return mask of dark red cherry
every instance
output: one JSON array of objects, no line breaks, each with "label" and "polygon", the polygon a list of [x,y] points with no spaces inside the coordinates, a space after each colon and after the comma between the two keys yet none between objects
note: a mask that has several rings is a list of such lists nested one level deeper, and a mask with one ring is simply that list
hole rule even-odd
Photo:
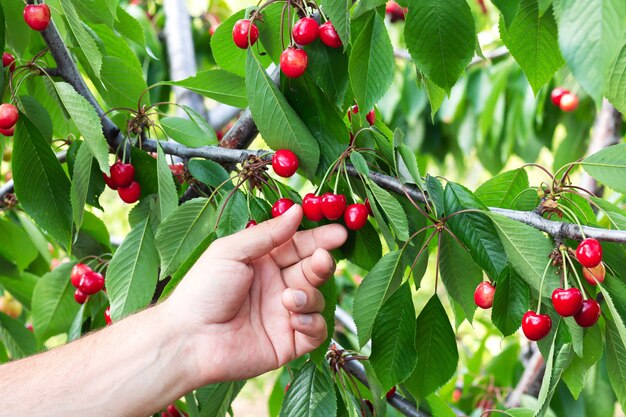
[{"label": "dark red cherry", "polygon": [[302,205],[304,216],[308,219],[316,222],[321,220],[325,217],[322,211],[322,197],[316,195],[312,193],[307,193],[303,199]]},{"label": "dark red cherry", "polygon": [[304,74],[307,67],[308,59],[307,53],[302,49],[293,47],[289,47],[282,52],[280,59],[280,67],[285,76],[292,78],[297,78]]},{"label": "dark red cherry", "polygon": [[538,341],[548,335],[551,329],[552,322],[550,316],[543,314],[538,314],[533,311],[527,311],[522,318],[522,328],[523,332],[528,339],[534,341]]},{"label": "dark red cherry", "polygon": [[340,218],[344,213],[346,206],[346,199],[344,195],[340,194],[335,194],[328,192],[330,193],[325,193],[322,197],[322,212],[327,219],[332,220],[336,220]]},{"label": "dark red cherry", "polygon": [[88,295],[87,295],[79,289],[77,288],[74,293],[74,298],[77,303],[82,305],[83,304],[87,301],[88,297]]},{"label": "dark red cherry", "polygon": [[590,327],[596,324],[601,314],[601,309],[599,304],[594,300],[583,300],[582,307],[578,313],[573,316],[578,325],[582,327]]},{"label": "dark red cherry", "polygon": [[12,127],[8,129],[4,129],[0,128],[0,134],[2,134],[4,136],[9,137],[13,136],[15,131],[15,127]]},{"label": "dark red cherry", "polygon": [[129,187],[133,181],[135,176],[135,169],[133,165],[119,162],[118,161],[110,167],[111,177],[112,180],[118,188],[122,188]]},{"label": "dark red cherry", "polygon": [[19,113],[17,107],[13,105],[8,103],[0,104],[0,128],[5,129],[10,129],[14,127],[17,122],[19,117]]},{"label": "dark red cherry", "polygon": [[88,265],[80,263],[78,263],[72,268],[70,278],[71,278],[71,282],[74,287],[79,288],[81,277],[88,272],[91,272],[92,270]]},{"label": "dark red cherry", "polygon": [[390,18],[390,22],[394,23],[398,21],[402,21],[405,20],[406,9],[402,8],[399,4],[392,0],[387,2],[386,7],[386,13]]},{"label": "dark red cherry", "polygon": [[342,46],[342,42],[340,38],[335,29],[330,21],[329,21],[319,26],[319,36],[322,42],[326,45],[332,48],[339,48]]},{"label": "dark red cherry", "polygon": [[112,322],[110,310],[110,306],[106,308],[104,312],[104,318],[107,325],[113,324],[112,323]]},{"label": "dark red cherry", "polygon": [[591,238],[587,238],[580,243],[577,248],[576,252],[576,256],[578,260],[583,266],[587,268],[591,268],[595,267],[601,263],[602,259],[602,248],[600,242],[595,239]]},{"label": "dark red cherry", "polygon": [[295,174],[297,170],[299,165],[299,161],[296,155],[291,151],[287,149],[282,149],[275,152],[272,158],[272,167],[275,173],[280,176],[286,178],[290,177]]},{"label": "dark red cherry", "polygon": [[373,216],[373,211],[372,211],[370,203],[369,198],[366,198],[364,203],[366,206],[368,210],[368,214],[371,216]]},{"label": "dark red cherry", "polygon": [[[233,28],[232,34],[234,43],[241,49],[246,49],[257,41],[259,34],[257,26],[248,19],[241,19],[236,22]],[[248,33],[250,38],[248,41]]]},{"label": "dark red cherry", "polygon": [[5,68],[7,68],[7,66],[12,73],[15,69],[15,58],[12,54],[5,52],[4,52],[2,56],[2,60],[3,66]]},{"label": "dark red cherry", "polygon": [[368,210],[365,204],[359,203],[349,205],[345,210],[344,215],[344,221],[347,227],[352,230],[358,230],[362,228],[367,223],[368,215]]},{"label": "dark red cherry", "polygon": [[294,40],[297,44],[302,46],[307,45],[313,42],[318,38],[319,34],[319,26],[318,22],[314,19],[310,17],[304,17],[297,21],[293,27],[292,31],[292,35]]},{"label": "dark red cherry", "polygon": [[113,179],[104,173],[102,173],[102,175],[106,185],[111,189],[113,190],[117,190],[118,188]]},{"label": "dark red cherry", "polygon": [[86,295],[92,295],[98,292],[103,289],[105,282],[104,277],[100,273],[93,271],[89,271],[83,275],[80,279],[78,288]]},{"label": "dark red cherry", "polygon": [[564,317],[569,317],[574,315],[580,311],[583,303],[583,297],[581,291],[576,288],[571,288],[567,289],[557,288],[552,292],[552,302],[555,309],[558,314]]},{"label": "dark red cherry", "polygon": [[562,96],[569,93],[569,90],[566,89],[561,87],[557,87],[552,90],[551,95],[551,99],[552,103],[556,106],[559,106],[561,101]]},{"label": "dark red cherry", "polygon": [[246,227],[247,228],[253,227],[257,225],[257,222],[254,220],[252,219],[247,222]]},{"label": "dark red cherry", "polygon": [[386,394],[386,399],[389,400],[395,395],[396,391],[396,387],[394,385]]},{"label": "dark red cherry", "polygon": [[275,202],[272,208],[272,217],[275,218],[283,214],[290,208],[295,204],[292,199],[286,198],[281,198]]},{"label": "dark red cherry", "polygon": [[139,200],[141,193],[141,189],[140,184],[133,180],[129,187],[123,188],[118,188],[118,194],[125,203],[132,204]]},{"label": "dark red cherry", "polygon": [[495,287],[488,281],[482,281],[476,288],[474,294],[474,298],[475,304],[479,307],[483,309],[488,309],[492,307],[495,293]]}]

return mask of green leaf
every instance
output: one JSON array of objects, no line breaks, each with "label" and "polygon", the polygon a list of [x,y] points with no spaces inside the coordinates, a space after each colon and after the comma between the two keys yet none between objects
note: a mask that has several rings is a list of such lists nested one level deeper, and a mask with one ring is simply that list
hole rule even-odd
[{"label": "green leaf", "polygon": [[23,323],[8,316],[1,312],[0,313],[0,340],[7,350],[12,360],[14,360],[26,357],[35,353],[37,349],[35,339],[32,333],[25,327]]},{"label": "green leaf", "polygon": [[606,92],[607,99],[622,113],[626,113],[626,41],[621,46],[619,53],[609,68],[609,73],[608,84]]},{"label": "green leaf", "polygon": [[[551,261],[548,257],[553,249],[552,243],[542,232],[532,227],[516,221],[494,213],[488,213],[495,226],[509,261],[511,265],[515,270],[534,290],[538,291],[546,265]],[[547,271],[542,296],[547,298],[559,285],[559,279],[554,267],[550,266]]]},{"label": "green leaf", "polygon": [[75,289],[71,284],[69,277],[73,263],[65,263],[41,277],[34,289],[32,303],[33,326],[36,338],[41,344],[50,337],[68,331],[80,306],[74,299],[74,293]]},{"label": "green leaf", "polygon": [[411,183],[417,185],[420,189],[424,189],[424,186],[419,169],[415,153],[406,145],[403,144],[397,147],[397,151],[399,155],[398,162],[398,169],[400,176],[404,183]]},{"label": "green leaf", "polygon": [[611,384],[620,404],[622,409],[626,409],[626,345],[615,322],[607,320],[606,333],[607,367]]},{"label": "green leaf", "polygon": [[423,399],[445,383],[453,376],[456,370],[459,357],[457,349],[455,336],[447,315],[436,293],[430,299],[420,314],[417,319],[416,345],[418,357],[417,364],[411,376],[404,383],[411,394],[417,398]]},{"label": "green leaf", "polygon": [[[506,268],[507,262],[500,239],[498,239],[497,233],[488,217],[484,214],[475,212],[470,212],[455,215],[447,221],[450,229],[468,249],[476,264],[483,268],[493,280]],[[447,216],[462,210],[473,209],[487,212],[487,207],[474,195],[467,189],[459,184],[448,182],[445,189],[444,200],[445,212]]]},{"label": "green leaf", "polygon": [[445,231],[441,237],[441,241],[439,245],[439,257],[441,278],[449,294],[460,306],[469,322],[471,323],[476,309],[476,305],[474,301],[474,291],[483,279],[483,273],[481,268],[476,265],[466,249],[464,248]]},{"label": "green leaf", "polygon": [[621,0],[591,0],[587,1],[561,0],[562,13],[559,18],[559,45],[564,58],[580,85],[591,95],[599,106],[608,82],[609,69],[617,54],[623,41],[626,28],[626,3]]},{"label": "green leaf", "polygon": [[350,163],[354,166],[358,173],[365,176],[369,176],[369,168],[365,159],[360,153],[355,151],[350,154]]},{"label": "green leaf", "polygon": [[122,7],[118,7],[116,16],[115,29],[126,38],[134,42],[141,47],[145,47],[145,35],[141,24]]},{"label": "green leaf", "polygon": [[188,254],[192,252],[206,237],[210,235],[213,228],[214,214],[214,209],[206,198],[196,198],[185,203],[174,210],[159,226],[156,236],[156,245],[160,255],[161,263],[161,279],[176,272],[186,259]]},{"label": "green leaf", "polygon": [[319,368],[312,362],[307,362],[296,375],[287,392],[280,414],[281,417],[333,417],[337,415],[337,404],[334,386],[329,370],[327,366],[323,366]]},{"label": "green leaf", "polygon": [[[12,51],[19,56],[23,55],[29,46],[33,35],[38,36],[32,29],[29,28],[25,22],[23,16],[24,4],[20,2],[16,2],[11,0],[1,0],[3,12],[3,28],[2,32],[6,37],[5,41]],[[5,43],[3,40],[2,44],[4,47]],[[4,28],[6,24],[6,31]]]},{"label": "green leaf", "polygon": [[528,175],[524,169],[520,168],[515,170],[507,171],[497,175],[491,178],[484,183],[475,191],[475,195],[488,207],[495,207],[513,209],[518,196],[529,187]]},{"label": "green leaf", "polygon": [[351,85],[359,108],[366,112],[370,110],[387,91],[393,80],[394,75],[395,63],[393,48],[383,20],[376,12],[371,12],[371,16],[353,44],[349,60],[349,72]]},{"label": "green leaf", "polygon": [[320,346],[310,353],[311,359],[319,366],[324,366],[326,363],[326,354],[334,334],[335,324],[335,312],[337,304],[337,287],[334,276],[319,287],[318,288],[324,299],[324,309],[321,313],[326,323],[327,329],[327,336],[325,341]]},{"label": "green leaf", "polygon": [[82,52],[86,56],[86,61],[96,75],[99,75],[102,67],[102,56],[94,39],[83,25],[83,20],[78,14],[74,6],[75,0],[71,0],[67,1],[59,1],[60,5],[69,24],[68,28],[72,33],[78,44]]},{"label": "green leaf", "polygon": [[[289,42],[290,36],[290,31],[291,27],[287,24],[283,24],[284,18],[290,11],[292,16],[295,16],[298,10],[295,8],[295,4],[290,4],[288,8],[284,8],[284,4],[278,3],[269,3],[263,8],[262,15],[262,19],[255,22],[259,30],[259,39],[266,51],[275,63],[279,63],[281,55],[285,48],[285,42]],[[281,36],[281,29],[282,31],[282,39]]]},{"label": "green leaf", "polygon": [[100,75],[102,82],[106,88],[108,93],[106,99],[107,103],[112,107],[126,107],[136,109],[141,96],[141,104],[149,105],[150,98],[149,94],[141,94],[146,90],[147,86],[140,67],[133,65],[133,61],[128,61],[112,56],[105,56],[103,62]]},{"label": "green leaf", "polygon": [[0,274],[0,283],[3,289],[11,293],[11,295],[28,309],[32,311],[32,296],[34,288],[38,281],[39,277],[28,272],[23,272],[18,275],[16,270],[16,277],[10,277],[11,273],[7,271],[2,258],[0,258],[0,265],[2,265],[2,271]]},{"label": "green leaf", "polygon": [[396,238],[401,241],[405,241],[409,238],[408,229],[408,222],[406,214],[399,202],[392,197],[390,193],[385,190],[368,178],[368,185],[378,205],[388,220],[396,235]]},{"label": "green leaf", "polygon": [[439,396],[433,393],[429,395],[425,398],[423,403],[425,411],[429,413],[434,417],[456,417],[458,414],[452,409],[450,405]]},{"label": "green leaf", "polygon": [[78,14],[82,17],[88,17],[89,20],[95,23],[103,23],[111,27],[113,26],[114,20],[116,15],[118,0],[83,0],[73,3],[78,10]]},{"label": "green leaf", "polygon": [[425,181],[426,185],[426,189],[429,197],[431,201],[431,206],[434,211],[435,217],[439,217],[443,215],[445,211],[444,202],[444,189],[441,183],[438,179],[427,174]]},{"label": "green leaf", "polygon": [[602,335],[600,330],[600,326],[592,326],[586,330],[583,342],[583,356],[576,355],[570,364],[564,372],[562,377],[571,392],[574,399],[578,399],[584,387],[588,372],[602,357],[604,349],[604,345]]},{"label": "green leaf", "polygon": [[80,230],[83,221],[84,207],[86,203],[90,182],[92,167],[94,159],[88,146],[80,146],[77,155],[73,168],[72,180],[70,194],[73,216],[73,220],[77,231]]},{"label": "green leaf", "polygon": [[143,222],[136,225],[126,237],[114,255],[107,270],[106,285],[111,305],[111,318],[116,321],[147,306],[150,302],[156,288],[158,273],[158,255],[152,230],[147,217]]},{"label": "green leaf", "polygon": [[417,353],[415,347],[416,320],[410,287],[408,281],[398,289],[383,305],[374,323],[372,335],[372,352],[369,359],[378,379],[382,385],[383,392],[387,392],[394,386],[404,381],[412,372],[415,367],[417,359]]},{"label": "green leaf", "polygon": [[518,12],[520,0],[492,0],[493,4],[499,9],[502,15],[507,26],[509,26],[513,21]]},{"label": "green leaf", "polygon": [[400,286],[404,269],[401,265],[401,251],[393,251],[384,255],[365,277],[356,292],[353,307],[354,318],[358,331],[358,337],[360,346],[364,346],[371,337],[374,324],[377,315],[386,299],[390,297],[396,289]]},{"label": "green leaf", "polygon": [[70,182],[52,150],[48,141],[27,118],[21,118],[18,122],[14,138],[14,146],[12,160],[12,170],[16,194],[23,208],[36,223],[41,228],[67,247],[70,243],[72,231],[72,209],[70,203]]},{"label": "green leaf", "polygon": [[497,280],[491,317],[494,324],[505,337],[514,334],[520,326],[523,315],[528,311],[530,304],[530,295],[528,285],[512,268],[507,268]]},{"label": "green leaf", "polygon": [[139,149],[136,147],[131,147],[131,159],[135,169],[135,180],[141,185],[141,199],[152,194],[158,194],[157,162],[156,159],[144,151]]},{"label": "green leaf", "polygon": [[321,42],[315,42],[306,46],[305,50],[308,55],[307,75],[311,77],[315,83],[325,94],[328,98],[330,102],[340,107],[343,105],[344,97],[348,88],[349,83],[348,72],[348,56],[343,53],[341,49],[329,48]]},{"label": "green leaf", "polygon": [[500,28],[501,38],[513,56],[524,72],[536,95],[553,76],[559,68],[563,65],[563,61],[557,39],[557,26],[552,13],[546,13],[540,17],[537,0],[520,0],[520,10],[507,30],[501,19]]},{"label": "green leaf", "polygon": [[[626,307],[623,303],[626,299],[626,285],[619,282],[610,283],[610,282],[602,284],[598,283],[598,286],[604,297],[607,305],[611,314],[611,317],[615,325],[615,327],[623,345],[626,346],[626,326],[625,322],[626,318]],[[612,291],[610,294],[607,289],[610,284]],[[618,303],[614,302],[613,298],[618,299]]]},{"label": "green leaf", "polygon": [[217,145],[217,140],[214,133],[213,133],[212,137],[208,135],[193,121],[189,119],[180,117],[164,117],[160,122],[163,129],[168,136],[177,142],[189,147],[194,148],[212,145]]},{"label": "green leaf", "polygon": [[626,193],[626,143],[620,144],[608,147],[586,158],[582,161],[582,165],[587,173],[603,184],[621,193]]},{"label": "green leaf", "polygon": [[223,199],[218,209],[216,229],[217,235],[219,237],[227,236],[244,229],[248,220],[248,210],[246,202],[246,198],[243,193],[237,190],[228,198]]},{"label": "green leaf", "polygon": [[64,82],[56,82],[55,87],[63,105],[85,139],[85,143],[89,148],[92,154],[97,160],[102,172],[109,173],[108,156],[108,146],[103,134],[100,118],[91,104],[88,103],[86,99],[79,94],[68,84]]},{"label": "green leaf", "polygon": [[410,53],[420,72],[449,93],[452,87],[464,71],[474,54],[476,39],[475,27],[471,10],[468,3],[464,0],[446,0],[442,1],[418,0],[410,0],[404,31],[405,39]]},{"label": "green leaf", "polygon": [[176,188],[172,174],[160,143],[157,147],[157,175],[158,181],[160,214],[162,218],[166,218],[178,205],[178,198]]},{"label": "green leaf", "polygon": [[363,269],[369,270],[373,268],[376,263],[382,256],[382,247],[379,234],[371,223],[367,222],[364,227],[357,232],[349,232],[347,242],[340,248],[342,253],[349,261]]},{"label": "green leaf", "polygon": [[[219,187],[223,183],[229,180],[230,176],[220,164],[210,160],[194,160],[189,161],[188,166],[188,170],[193,177],[199,181],[213,188]],[[233,188],[232,184],[226,183],[222,189],[229,190]]]},{"label": "green leaf", "polygon": [[38,256],[38,250],[29,237],[25,230],[21,228],[16,224],[7,219],[0,217],[0,236],[2,236],[0,247],[0,256],[17,266],[21,271],[27,268]]},{"label": "green leaf", "polygon": [[268,145],[274,150],[283,149],[289,149],[297,155],[300,162],[300,166],[307,175],[314,176],[320,159],[320,152],[317,142],[295,111],[291,108],[282,94],[266,73],[262,64],[253,53],[249,52],[246,67],[246,80],[250,111],[261,134]]},{"label": "green leaf", "polygon": [[427,77],[423,77],[423,85],[428,97],[431,109],[430,113],[431,117],[431,121],[435,121],[435,115],[441,106],[444,100],[446,95],[446,91],[440,87],[434,82]]},{"label": "green leaf", "polygon": [[245,81],[243,78],[232,73],[221,69],[210,70],[199,72],[195,75],[186,79],[178,81],[168,81],[163,84],[182,87],[204,96],[225,104],[241,108],[246,108],[248,101],[246,93]]},{"label": "green leaf", "polygon": [[345,51],[350,43],[350,17],[349,10],[353,2],[349,0],[321,0],[320,3],[324,13],[332,23],[343,44],[343,48]]}]

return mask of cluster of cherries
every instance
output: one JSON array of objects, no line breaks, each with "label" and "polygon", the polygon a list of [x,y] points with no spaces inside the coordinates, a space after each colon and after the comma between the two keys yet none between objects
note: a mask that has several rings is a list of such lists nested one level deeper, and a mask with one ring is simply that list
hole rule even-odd
[{"label": "cluster of cherries", "polygon": [[563,111],[568,112],[572,112],[577,108],[579,103],[579,99],[577,95],[562,87],[557,87],[552,90],[551,95],[551,100],[554,105],[558,107]]},{"label": "cluster of cherries", "polygon": [[103,173],[102,175],[107,186],[113,190],[117,190],[120,197],[125,203],[132,204],[139,200],[141,189],[140,184],[135,179],[135,169],[133,165],[129,163],[117,162],[110,167],[111,176],[110,177]]},{"label": "cluster of cherries", "polygon": [[19,117],[19,113],[17,107],[12,104],[8,103],[4,103],[0,105],[0,134],[7,136],[13,136],[15,128],[17,122]]},{"label": "cluster of cherries", "polygon": [[[105,283],[105,279],[100,273],[93,270],[87,265],[82,263],[77,263],[72,269],[70,276],[71,283],[76,289],[74,295],[75,301],[80,304],[84,304],[90,295],[96,294],[104,288]],[[110,313],[109,315],[109,321],[110,319]]]},{"label": "cluster of cherries", "polygon": [[[585,299],[581,290],[574,287],[569,288],[558,288],[553,291],[551,298],[554,309],[562,317],[573,317],[578,325],[582,327],[590,327],[596,324],[601,314],[601,309],[599,303],[592,299]],[[588,284],[596,286],[598,282],[604,282],[606,270],[602,260],[602,246],[596,239],[587,238],[579,244],[575,253],[577,261],[582,265],[583,275]],[[543,314],[530,310],[523,315],[522,322],[522,331],[529,340],[537,341],[543,338],[551,331],[552,321],[549,315]],[[495,292],[495,288],[490,282],[486,281],[480,283],[475,290],[474,299],[477,306],[484,309],[492,308]]]},{"label": "cluster of cherries", "polygon": [[[292,37],[295,44],[290,46],[281,53],[280,62],[280,68],[285,75],[290,78],[296,78],[301,76],[305,72],[308,62],[308,54],[300,47],[310,44],[319,38],[326,46],[333,48],[340,48],[343,44],[332,23],[329,20],[321,25],[312,17],[303,17],[296,22],[292,29]],[[236,22],[233,28],[233,41],[240,49],[246,49],[258,40],[259,32],[252,19],[241,19]]]},{"label": "cluster of cherries", "polygon": [[[343,216],[345,224],[350,230],[359,230],[366,224],[368,217],[371,213],[371,208],[367,199],[363,203],[347,204],[345,195],[328,192],[322,195],[311,193],[306,194],[303,200],[302,205],[304,216],[311,221],[317,222],[325,218],[329,220],[337,220]],[[296,155],[290,150],[283,149],[275,152],[272,159],[272,168],[277,175],[287,178],[292,176],[297,171],[299,163]],[[284,213],[295,204],[293,200],[284,197],[277,200],[272,207],[272,217],[276,218]],[[256,225],[253,220],[248,223],[248,227]]]}]

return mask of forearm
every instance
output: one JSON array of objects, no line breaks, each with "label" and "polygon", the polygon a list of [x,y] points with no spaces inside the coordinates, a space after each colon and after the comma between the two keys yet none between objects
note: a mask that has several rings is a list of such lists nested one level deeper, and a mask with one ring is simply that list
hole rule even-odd
[{"label": "forearm", "polygon": [[167,315],[166,309],[160,306],[144,311],[75,342],[39,355],[4,365],[0,369],[0,397],[3,401],[3,408],[12,417],[37,415],[56,416],[139,416],[144,417],[152,414],[194,388],[197,380],[187,338],[178,332],[179,327]]}]

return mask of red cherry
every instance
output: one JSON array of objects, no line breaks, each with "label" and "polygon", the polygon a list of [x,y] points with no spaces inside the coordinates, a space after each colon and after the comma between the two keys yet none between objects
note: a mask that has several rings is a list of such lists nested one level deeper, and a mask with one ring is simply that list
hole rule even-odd
[{"label": "red cherry", "polygon": [[[232,34],[234,43],[241,49],[246,49],[257,41],[259,34],[257,26],[248,19],[241,19],[236,22],[233,28]],[[248,43],[248,33],[250,38]]]},{"label": "red cherry", "polygon": [[560,106],[561,99],[564,94],[568,94],[571,92],[570,91],[564,88],[560,87],[557,87],[552,90],[551,95],[551,99],[552,103],[556,106]]},{"label": "red cherry", "polygon": [[606,268],[602,262],[595,267],[589,268],[583,267],[582,269],[584,277],[588,283],[594,286],[597,285],[597,282],[603,282],[605,278]]},{"label": "red cherry", "polygon": [[313,42],[318,38],[319,34],[319,26],[318,22],[314,19],[310,17],[304,17],[297,21],[293,27],[292,31],[292,35],[294,40],[297,44],[302,46],[307,45]]},{"label": "red cherry", "polygon": [[325,217],[322,211],[322,196],[317,196],[312,193],[307,193],[303,199],[302,208],[303,208],[304,216],[308,219],[316,222],[321,220]]},{"label": "red cherry", "polygon": [[140,184],[133,180],[129,187],[123,188],[118,188],[118,194],[125,203],[132,204],[139,200],[141,193],[141,189]]},{"label": "red cherry", "polygon": [[2,61],[4,69],[5,68],[9,67],[9,68],[12,73],[15,69],[15,58],[12,54],[5,52],[4,52],[2,56]]},{"label": "red cherry", "polygon": [[87,295],[92,295],[97,293],[103,289],[105,282],[104,277],[100,273],[93,271],[89,271],[82,276],[79,283],[78,289]]},{"label": "red cherry", "polygon": [[14,135],[15,128],[14,126],[8,129],[4,129],[0,128],[0,134],[4,135],[2,136],[10,137]]},{"label": "red cherry", "polygon": [[495,287],[488,281],[484,281],[479,284],[476,288],[474,294],[474,298],[475,304],[479,307],[483,309],[488,309],[492,307],[495,293]]},{"label": "red cherry", "polygon": [[370,198],[366,198],[364,203],[368,210],[368,214],[371,216],[373,216],[373,211],[372,211],[369,199]]},{"label": "red cherry", "polygon": [[291,199],[287,198],[281,198],[275,202],[272,208],[272,217],[275,218],[283,214],[290,208],[295,204]]},{"label": "red cherry", "polygon": [[26,5],[23,13],[24,19],[28,26],[32,29],[37,31],[41,31],[45,30],[48,26],[51,19],[51,15],[50,10],[47,4],[39,4],[35,5]]},{"label": "red cherry", "polygon": [[550,331],[552,323],[550,316],[543,314],[538,314],[533,311],[527,311],[522,318],[522,328],[523,332],[528,339],[533,341],[537,341],[545,337]]},{"label": "red cherry", "polygon": [[366,118],[366,119],[370,125],[374,125],[376,116],[375,115],[375,110],[373,109],[367,113]]},{"label": "red cherry", "polygon": [[406,9],[402,8],[399,4],[394,1],[388,1],[386,5],[386,14],[389,16],[392,23],[405,20]]},{"label": "red cherry", "polygon": [[346,199],[344,195],[340,194],[335,194],[328,192],[330,193],[325,193],[322,197],[322,211],[325,217],[330,220],[336,220],[340,218],[344,213],[346,206]]},{"label": "red cherry", "polygon": [[74,287],[79,288],[80,281],[83,275],[87,273],[92,271],[92,269],[87,265],[80,263],[78,263],[72,268],[70,278],[71,278],[71,282]]},{"label": "red cherry", "polygon": [[181,162],[176,164],[170,164],[169,167],[172,174],[176,179],[179,183],[183,183],[185,179],[185,171],[184,166]]},{"label": "red cherry", "polygon": [[363,203],[350,204],[345,210],[344,215],[344,220],[347,227],[352,230],[359,230],[367,223],[368,213],[367,207]]},{"label": "red cherry", "polygon": [[117,162],[112,165],[110,169],[112,181],[115,183],[117,187],[122,188],[128,187],[133,182],[135,174],[135,169],[132,164],[128,164]]},{"label": "red cherry", "polygon": [[602,248],[600,242],[592,238],[588,238],[579,243],[576,252],[576,256],[581,265],[588,268],[593,268],[600,264],[602,260]]},{"label": "red cherry", "polygon": [[252,227],[256,226],[257,224],[258,223],[254,220],[252,219],[248,221],[246,225],[246,229]]},{"label": "red cherry", "polygon": [[113,190],[117,190],[118,188],[114,181],[113,181],[111,177],[110,177],[104,173],[102,173],[103,178],[106,184],[109,188]]},{"label": "red cherry", "polygon": [[0,128],[4,129],[8,129],[13,128],[17,121],[18,121],[19,115],[18,109],[13,105],[8,103],[0,104]]},{"label": "red cherry", "polygon": [[104,312],[104,318],[107,326],[108,325],[112,324],[112,322],[110,310],[110,306],[106,308]]},{"label": "red cherry", "polygon": [[567,112],[572,112],[578,107],[579,101],[578,97],[575,94],[571,93],[566,93],[561,96],[560,103],[559,105],[561,110]]},{"label": "red cherry", "polygon": [[394,385],[386,394],[386,399],[389,400],[395,395],[396,391],[396,387]]},{"label": "red cherry", "polygon": [[275,173],[280,176],[286,178],[290,177],[295,174],[298,168],[299,164],[298,157],[291,151],[286,149],[282,149],[275,152],[272,158],[272,167]]},{"label": "red cherry", "polygon": [[575,314],[574,318],[577,324],[582,327],[590,327],[596,324],[601,314],[601,309],[599,304],[594,300],[583,300],[582,307],[579,312]]},{"label": "red cherry", "polygon": [[25,326],[30,332],[34,332],[34,329],[32,323],[26,323]]},{"label": "red cherry", "polygon": [[552,302],[555,309],[558,314],[564,317],[572,316],[579,312],[582,306],[583,298],[581,291],[576,288],[571,288],[567,289],[557,288],[552,292]]},{"label": "red cherry", "polygon": [[170,417],[182,417],[180,413],[176,407],[174,407],[176,406],[172,404],[168,406],[166,410]]},{"label": "red cherry", "polygon": [[82,305],[83,304],[87,301],[88,297],[84,292],[77,288],[75,291],[74,296],[74,298],[77,303]]},{"label": "red cherry", "polygon": [[304,74],[307,67],[308,59],[307,53],[302,49],[293,47],[289,47],[282,52],[280,59],[280,66],[283,73],[290,78],[297,78]]},{"label": "red cherry", "polygon": [[342,46],[342,42],[340,38],[335,29],[330,21],[329,21],[319,26],[319,36],[322,42],[326,45],[332,48],[338,48]]}]

